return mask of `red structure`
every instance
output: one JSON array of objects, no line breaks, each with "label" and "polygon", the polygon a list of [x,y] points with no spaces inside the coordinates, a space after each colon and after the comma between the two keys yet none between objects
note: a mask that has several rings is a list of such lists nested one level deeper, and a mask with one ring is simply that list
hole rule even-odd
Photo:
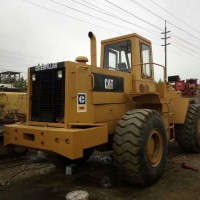
[{"label": "red structure", "polygon": [[181,94],[185,96],[189,96],[191,97],[196,95],[197,93],[198,84],[197,81],[199,79],[192,78],[184,80],[180,80],[180,78],[177,74],[176,76],[170,76],[169,75],[168,80],[172,85],[176,91],[180,91],[183,93]]},{"label": "red structure", "polygon": [[175,90],[183,92],[182,93],[182,95],[195,96],[197,93],[197,85],[198,87],[197,80],[199,79],[189,78],[191,79],[186,79],[186,81],[184,80],[175,81]]}]

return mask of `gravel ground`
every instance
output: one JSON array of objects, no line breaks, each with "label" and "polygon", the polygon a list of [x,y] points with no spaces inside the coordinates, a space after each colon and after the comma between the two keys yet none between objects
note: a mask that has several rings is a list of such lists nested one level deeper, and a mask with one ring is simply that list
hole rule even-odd
[{"label": "gravel ground", "polygon": [[90,200],[155,200],[167,200],[172,199],[191,200],[200,199],[200,192],[199,188],[200,178],[200,172],[192,170],[185,169],[181,167],[182,162],[186,162],[191,166],[200,171],[200,154],[186,154],[182,152],[178,145],[175,142],[170,144],[169,149],[168,158],[165,171],[160,180],[150,187],[140,187],[132,185],[122,180],[119,173],[116,170],[109,156],[110,152],[101,153],[95,152],[88,162],[83,165],[73,167],[73,175],[66,175],[66,168],[56,161],[55,157],[52,155],[47,158],[51,160],[44,160],[37,157],[38,153],[34,151],[30,151],[26,157],[17,158],[9,157],[5,154],[5,150],[1,147],[0,156],[0,200],[16,200],[14,199],[25,200],[27,199],[32,200],[38,199],[47,200],[58,200],[65,199],[66,194],[75,190],[84,190],[88,192]]}]

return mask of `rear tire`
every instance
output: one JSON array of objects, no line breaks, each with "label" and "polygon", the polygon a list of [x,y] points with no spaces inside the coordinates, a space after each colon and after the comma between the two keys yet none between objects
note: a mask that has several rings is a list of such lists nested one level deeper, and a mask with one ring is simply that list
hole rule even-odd
[{"label": "rear tire", "polygon": [[139,185],[150,185],[154,183],[161,175],[164,170],[166,160],[167,152],[167,144],[165,128],[163,121],[159,113],[153,110],[145,109],[138,109],[136,110],[128,111],[122,118],[119,122],[116,128],[116,133],[113,139],[113,151],[114,149],[113,157],[114,161],[123,174],[125,179],[132,183]]},{"label": "rear tire", "polygon": [[176,139],[181,148],[186,152],[193,153],[200,153],[200,105],[198,104],[192,104],[190,105],[189,105],[187,114],[185,122],[183,125],[176,125],[175,128],[176,135]]}]

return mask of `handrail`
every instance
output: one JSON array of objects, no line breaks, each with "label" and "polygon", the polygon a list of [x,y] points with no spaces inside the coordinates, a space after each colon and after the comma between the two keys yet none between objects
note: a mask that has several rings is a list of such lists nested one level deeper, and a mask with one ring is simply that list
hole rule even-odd
[{"label": "handrail", "polygon": [[91,75],[92,82],[92,86],[90,90],[93,90],[95,86],[94,75],[93,74],[89,74],[90,77]]},{"label": "handrail", "polygon": [[[151,64],[159,66],[163,68],[164,72],[164,80],[166,84],[167,80],[167,72],[165,66],[157,63],[151,62],[147,63],[140,63],[132,65],[132,66],[145,65],[145,73],[146,71],[146,66],[147,64]],[[146,72],[145,74],[145,80],[146,78]]]},{"label": "handrail", "polygon": [[77,65],[75,71],[70,71],[73,73],[77,73],[76,79],[76,83],[75,96],[72,96],[72,98],[73,98],[77,97],[78,91],[78,79],[79,81],[78,74],[78,70],[81,68],[85,70],[89,69],[89,67],[87,66],[78,65],[78,67]]}]

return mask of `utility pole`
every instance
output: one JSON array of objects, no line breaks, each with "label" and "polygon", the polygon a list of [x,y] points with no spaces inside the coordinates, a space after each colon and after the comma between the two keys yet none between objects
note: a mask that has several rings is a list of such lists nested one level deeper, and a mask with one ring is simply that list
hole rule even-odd
[{"label": "utility pole", "polygon": [[166,35],[171,31],[167,31],[166,19],[165,21],[165,31],[160,34],[164,34],[164,38],[160,38],[163,39],[164,39],[164,44],[160,46],[164,46],[165,48],[165,79],[167,76],[167,46],[171,44],[169,43],[167,43],[167,39],[168,39],[171,37]]}]

